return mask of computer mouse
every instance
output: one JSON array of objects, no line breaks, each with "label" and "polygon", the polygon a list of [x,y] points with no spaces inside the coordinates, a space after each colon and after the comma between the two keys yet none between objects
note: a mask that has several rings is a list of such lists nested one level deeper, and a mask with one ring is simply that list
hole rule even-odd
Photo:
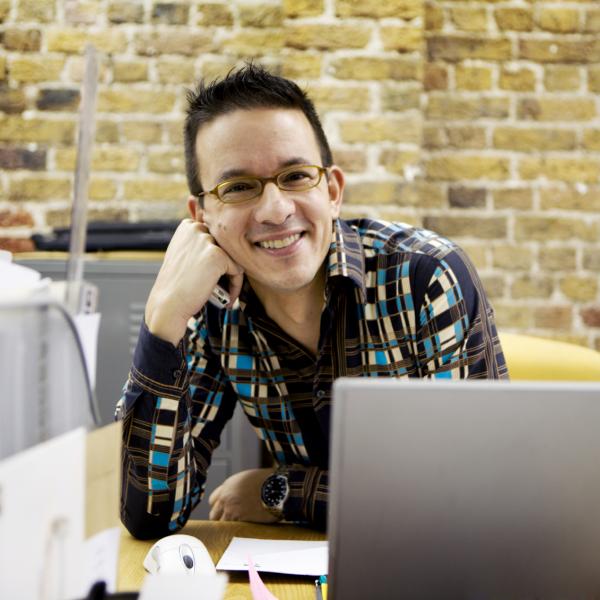
[{"label": "computer mouse", "polygon": [[198,538],[183,534],[175,534],[158,540],[148,552],[143,562],[145,569],[152,574],[215,574],[216,570],[213,562],[205,546]]}]

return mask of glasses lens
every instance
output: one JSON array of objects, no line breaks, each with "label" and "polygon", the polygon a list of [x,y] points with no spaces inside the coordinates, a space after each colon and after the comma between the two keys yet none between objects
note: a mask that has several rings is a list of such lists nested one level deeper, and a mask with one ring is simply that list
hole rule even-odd
[{"label": "glasses lens", "polygon": [[238,203],[247,201],[259,195],[261,190],[261,183],[258,179],[249,178],[247,179],[241,179],[223,182],[222,184],[218,186],[218,194],[220,199],[226,203]]},{"label": "glasses lens", "polygon": [[320,179],[320,171],[318,167],[314,166],[294,166],[280,173],[277,178],[277,184],[281,189],[288,190],[297,190],[299,191],[306,190],[317,185]]}]

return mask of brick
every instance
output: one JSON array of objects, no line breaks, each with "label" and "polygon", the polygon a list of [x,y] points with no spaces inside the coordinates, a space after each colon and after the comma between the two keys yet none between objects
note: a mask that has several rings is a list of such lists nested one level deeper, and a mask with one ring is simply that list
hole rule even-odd
[{"label": "brick", "polygon": [[480,277],[487,297],[493,300],[501,298],[505,296],[505,282],[503,277],[495,275],[484,275]]},{"label": "brick", "polygon": [[466,253],[477,270],[484,270],[488,268],[488,245],[464,243],[460,245]]},{"label": "brick", "polygon": [[9,69],[10,77],[13,81],[20,82],[27,82],[54,81],[60,79],[60,74],[64,65],[64,59],[60,58],[40,56],[30,57],[17,57],[12,59],[9,64]]},{"label": "brick", "polygon": [[232,69],[236,67],[237,63],[233,57],[220,57],[210,60],[206,60],[202,63],[201,74],[204,79],[211,81],[215,79],[224,77]]},{"label": "brick", "polygon": [[540,190],[540,206],[543,210],[550,209],[559,209],[573,211],[600,212],[600,188],[589,188],[585,191],[579,191],[576,186],[562,187],[556,188],[544,188]]},{"label": "brick", "polygon": [[585,17],[584,32],[589,33],[600,33],[600,9],[593,9],[585,11]]},{"label": "brick", "polygon": [[531,31],[534,24],[532,11],[529,7],[525,8],[518,8],[496,8],[494,11],[494,18],[499,29],[503,31]]},{"label": "brick", "polygon": [[91,177],[88,188],[88,196],[90,200],[100,201],[101,200],[114,200],[117,193],[117,185],[114,180],[105,178]]},{"label": "brick", "polygon": [[465,31],[476,32],[482,32],[487,30],[487,12],[485,6],[456,6],[450,8],[449,14],[452,21],[457,29]]},{"label": "brick", "polygon": [[557,247],[545,248],[541,247],[539,253],[539,265],[542,270],[551,272],[570,271],[574,270],[576,267],[576,249],[569,247]]},{"label": "brick", "polygon": [[455,208],[483,208],[486,204],[486,190],[483,188],[472,188],[459,186],[457,187],[450,187],[448,190],[448,202],[450,207]]},{"label": "brick", "polygon": [[38,52],[41,48],[41,33],[39,29],[20,29],[13,28],[4,30],[3,41],[4,49],[22,52]]},{"label": "brick", "polygon": [[336,0],[336,15],[339,17],[367,17],[375,19],[389,17],[408,20],[421,16],[423,12],[422,0],[386,0],[384,3],[379,0]]},{"label": "brick", "polygon": [[[129,216],[129,211],[124,208],[105,208],[97,209],[93,208],[88,211],[88,222],[99,221],[126,222]],[[61,210],[51,210],[46,213],[46,224],[52,227],[66,227],[70,225],[71,219],[71,214],[70,210],[63,209]]]},{"label": "brick", "polygon": [[0,0],[0,23],[4,22],[8,16],[10,11],[10,7],[11,1],[9,0]]},{"label": "brick", "polygon": [[424,79],[423,83],[425,91],[440,90],[448,90],[448,70],[445,64],[433,64],[429,63],[425,65],[424,74]]},{"label": "brick", "polygon": [[183,25],[187,24],[189,15],[189,6],[183,3],[163,2],[158,2],[152,8],[151,19],[154,24],[179,25]]},{"label": "brick", "polygon": [[504,67],[500,74],[499,85],[500,89],[503,89],[515,91],[535,91],[536,77],[533,70],[526,68],[516,68],[518,69]]},{"label": "brick", "polygon": [[55,0],[20,0],[17,5],[17,20],[20,22],[33,21],[44,22],[52,22],[55,18]]},{"label": "brick", "polygon": [[531,250],[522,246],[508,245],[500,245],[492,248],[492,263],[495,268],[504,269],[508,271],[518,270],[519,271],[529,271],[533,266],[533,254]]},{"label": "brick", "polygon": [[423,127],[422,142],[423,147],[427,149],[440,149],[448,147],[448,138],[445,129],[435,125],[431,125],[425,122]]},{"label": "brick", "polygon": [[468,125],[466,126],[448,126],[445,130],[447,138],[447,146],[452,148],[463,149],[482,149],[487,147],[486,132],[486,128]]},{"label": "brick", "polygon": [[349,86],[323,85],[315,84],[308,87],[308,94],[315,104],[319,112],[329,110],[367,111],[371,103],[369,89],[363,86]]},{"label": "brick", "polygon": [[206,3],[202,3],[197,6],[197,25],[210,27],[211,26],[232,26],[234,21],[231,9],[226,4]]},{"label": "brick", "polygon": [[158,30],[145,32],[136,34],[134,40],[136,52],[140,55],[145,56],[158,56],[166,54],[177,54],[195,57],[203,53],[212,51],[214,44],[213,37],[210,33],[202,31],[178,30],[175,35],[172,31]]},{"label": "brick", "polygon": [[25,169],[28,170],[43,170],[46,166],[46,150],[31,150],[23,148],[13,147],[0,147],[0,169],[7,170]]},{"label": "brick", "polygon": [[380,94],[381,108],[385,111],[402,111],[414,109],[420,109],[421,99],[421,87],[415,88],[413,84],[405,84],[385,83],[381,85]]},{"label": "brick", "polygon": [[507,233],[507,223],[505,217],[474,217],[462,215],[459,216],[449,215],[444,216],[425,216],[424,221],[425,227],[450,238],[459,237],[472,237],[476,236],[481,239],[501,239],[506,237]]},{"label": "brick", "polygon": [[594,98],[524,98],[517,101],[517,114],[519,119],[543,121],[588,121],[594,119],[597,115],[596,104]]},{"label": "brick", "polygon": [[431,1],[425,3],[424,7],[425,15],[425,30],[429,32],[442,30],[444,25],[444,12],[437,2]]},{"label": "brick", "polygon": [[420,157],[420,152],[414,151],[408,151],[393,149],[386,149],[381,153],[380,162],[389,172],[405,176],[407,167],[414,167],[419,163]]},{"label": "brick", "polygon": [[47,31],[46,36],[47,48],[49,52],[61,52],[69,54],[78,54],[82,53],[88,43],[93,44],[99,51],[107,53],[124,53],[127,47],[127,40],[126,33],[120,29],[112,28],[108,30],[93,32],[87,30],[71,28],[64,28],[58,29],[54,28]]},{"label": "brick", "polygon": [[598,294],[598,277],[584,277],[576,275],[567,275],[560,280],[560,289],[567,299],[579,302],[589,302],[596,299]]},{"label": "brick", "polygon": [[5,87],[0,87],[0,111],[10,114],[21,113],[26,109],[26,99],[24,91],[21,89],[13,89]]},{"label": "brick", "polygon": [[134,181],[126,181],[124,187],[124,196],[126,200],[134,200],[163,201],[165,202],[177,200],[181,202],[186,198],[189,193],[186,182],[182,180],[167,180],[162,178],[160,179],[137,179]]},{"label": "brick", "polygon": [[108,21],[114,24],[133,23],[142,24],[144,17],[144,8],[142,4],[134,1],[124,1],[120,2],[111,2],[108,7],[107,13]]},{"label": "brick", "polygon": [[600,129],[588,129],[583,132],[583,136],[582,145],[585,150],[600,151]]},{"label": "brick", "polygon": [[370,181],[348,182],[344,192],[344,201],[346,204],[377,205],[383,205],[395,203],[400,196],[403,183],[395,181],[388,181],[380,179]]},{"label": "brick", "polygon": [[71,196],[71,182],[70,178],[47,177],[43,178],[39,177],[24,177],[26,178],[14,179],[9,182],[9,187],[8,198],[13,201],[44,200],[68,200]]},{"label": "brick", "polygon": [[286,28],[286,45],[293,48],[306,49],[333,50],[347,48],[364,48],[368,43],[371,37],[371,29],[366,25],[336,25],[314,24],[306,25],[293,23]]},{"label": "brick", "polygon": [[34,223],[33,217],[29,212],[22,210],[12,211],[14,210],[0,210],[0,229],[14,227],[33,227]]},{"label": "brick", "polygon": [[545,88],[549,91],[575,91],[580,89],[582,84],[582,79],[579,67],[568,65],[548,65],[544,71],[544,82]]},{"label": "brick", "polygon": [[597,241],[597,227],[592,223],[587,223],[583,220],[566,217],[526,216],[517,215],[515,219],[515,240],[520,241],[539,241],[546,242],[549,240],[565,240],[580,239],[586,241]]},{"label": "brick", "polygon": [[354,173],[364,172],[367,167],[367,157],[366,152],[362,150],[333,148],[334,162],[347,172]]},{"label": "brick", "polygon": [[568,8],[544,8],[542,7],[537,16],[536,23],[540,29],[556,33],[574,33],[579,31],[579,10]]},{"label": "brick", "polygon": [[158,58],[156,65],[156,72],[160,83],[177,83],[188,84],[194,80],[196,71],[194,59],[190,58],[176,57],[178,58]]},{"label": "brick", "polygon": [[239,4],[239,19],[242,27],[279,27],[283,25],[284,12],[282,6],[273,4],[244,4]]},{"label": "brick", "polygon": [[128,82],[146,81],[148,78],[148,61],[137,61],[116,59],[113,63],[113,81],[118,82]]},{"label": "brick", "polygon": [[475,67],[459,65],[456,67],[455,74],[456,88],[460,90],[470,90],[474,91],[489,90],[492,88],[492,69],[485,67]]},{"label": "brick", "polygon": [[494,209],[530,210],[533,206],[533,194],[531,189],[527,188],[509,188],[505,189],[501,189],[493,190],[492,196],[493,198]]},{"label": "brick", "polygon": [[222,48],[227,52],[239,56],[256,56],[268,54],[275,52],[284,47],[285,38],[282,30],[275,29],[253,30],[247,29],[233,35],[222,42]]},{"label": "brick", "polygon": [[592,67],[588,69],[588,86],[590,91],[596,93],[600,93],[600,67]]},{"label": "brick", "polygon": [[513,302],[509,304],[503,302],[495,301],[494,306],[495,319],[497,327],[501,329],[509,329],[514,328],[526,331],[532,328],[533,322],[533,316],[536,309],[528,303],[521,304]]},{"label": "brick", "polygon": [[422,51],[424,40],[423,32],[422,28],[409,27],[405,26],[380,26],[380,37],[385,50],[394,50],[400,52],[409,52]]},{"label": "brick", "polygon": [[504,119],[508,117],[510,112],[510,99],[507,97],[487,97],[483,96],[471,97],[463,97],[452,93],[444,94],[429,94],[426,113],[428,119],[453,120],[471,120],[481,118]]},{"label": "brick", "polygon": [[66,144],[73,143],[75,135],[75,123],[71,121],[57,120],[47,121],[43,119],[25,119],[15,116],[4,116],[0,114],[0,141],[9,142],[50,142],[54,144]]},{"label": "brick", "polygon": [[321,77],[323,61],[322,54],[313,54],[305,52],[291,52],[280,56],[281,60],[281,75],[292,80],[303,79],[317,79]]},{"label": "brick", "polygon": [[4,56],[0,56],[0,81],[4,81],[6,78],[6,57]]},{"label": "brick", "polygon": [[98,96],[98,112],[121,113],[119,112],[131,113],[136,112],[145,113],[143,112],[158,114],[171,111],[175,105],[176,96],[173,92],[165,91],[143,89],[141,90],[131,87],[124,89],[117,89],[113,88],[100,90]]},{"label": "brick", "polygon": [[420,77],[420,65],[415,61],[401,57],[391,58],[360,56],[344,57],[332,60],[330,68],[332,75],[339,79],[372,80],[382,80],[386,79],[399,80],[418,80]]},{"label": "brick", "polygon": [[437,35],[429,38],[428,43],[428,55],[430,61],[441,60],[452,62],[458,62],[467,59],[478,59],[496,61],[510,60],[512,56],[512,50],[510,40],[504,38],[480,37],[454,37],[450,35]]},{"label": "brick", "polygon": [[530,152],[558,150],[571,150],[575,149],[577,144],[576,133],[573,131],[561,129],[547,129],[508,127],[498,127],[494,130],[493,137],[493,144],[495,148],[519,151],[522,152]]},{"label": "brick", "polygon": [[37,108],[41,110],[57,111],[66,110],[74,111],[79,107],[80,93],[78,89],[61,89],[51,88],[40,90],[36,103]]},{"label": "brick", "polygon": [[98,3],[90,1],[84,2],[80,0],[79,1],[67,3],[65,7],[65,22],[71,25],[92,25],[98,22],[100,15],[100,7]]},{"label": "brick", "polygon": [[[412,226],[421,227],[422,224],[419,216],[409,209],[408,210],[395,207],[392,205],[387,205],[377,210],[377,218],[390,222],[403,223]],[[365,214],[360,207],[356,206],[354,214],[350,216],[341,218],[361,218],[365,216]]]},{"label": "brick", "polygon": [[35,246],[32,240],[27,238],[22,238],[18,237],[12,238],[4,237],[0,237],[0,249],[6,250],[14,254],[25,252],[31,252],[35,251]]},{"label": "brick", "polygon": [[600,248],[585,248],[583,254],[583,265],[584,269],[590,270],[596,272],[600,272]]},{"label": "brick", "polygon": [[597,63],[600,59],[600,40],[592,39],[570,39],[568,40],[555,38],[551,40],[519,40],[518,58],[522,60],[529,60],[542,63]]},{"label": "brick", "polygon": [[348,143],[366,143],[386,141],[419,144],[421,139],[421,124],[419,116],[408,116],[406,117],[381,117],[359,118],[341,121],[339,127],[342,141]]},{"label": "brick", "polygon": [[[92,171],[117,171],[124,172],[137,170],[140,162],[139,153],[132,149],[126,147],[112,146],[96,146],[93,151],[92,158]],[[56,151],[55,160],[57,168],[61,170],[74,170],[76,163],[76,152],[74,148],[60,149]]]},{"label": "brick", "polygon": [[573,317],[573,310],[571,306],[541,306],[536,309],[534,316],[534,326],[543,329],[549,329],[568,330],[572,327]]},{"label": "brick", "polygon": [[534,179],[542,177],[552,180],[558,180],[575,183],[596,183],[600,175],[600,159],[596,158],[566,158],[544,157],[534,156],[536,157],[525,157],[520,159],[518,168],[521,178],[526,179]]},{"label": "brick", "polygon": [[402,184],[396,204],[409,207],[437,209],[445,208],[446,204],[446,194],[444,188],[438,184],[425,181],[421,179],[417,179],[409,185]]},{"label": "brick", "polygon": [[119,136],[118,124],[112,121],[101,120],[97,120],[96,125],[95,143],[116,143],[120,141]]},{"label": "brick", "polygon": [[163,127],[165,131],[167,143],[176,144],[178,145],[182,143],[182,136],[183,136],[181,119],[178,118],[174,121],[165,122]]},{"label": "brick", "polygon": [[145,120],[140,122],[133,121],[125,122],[121,126],[122,136],[124,142],[141,142],[148,144],[159,143],[162,135],[162,128],[160,123],[153,123]]},{"label": "brick", "polygon": [[457,181],[475,179],[502,180],[508,178],[510,165],[508,159],[490,156],[472,155],[452,155],[434,156],[425,161],[425,170],[428,177],[435,180]]},{"label": "brick", "polygon": [[147,162],[148,170],[153,172],[169,174],[174,173],[183,173],[185,170],[184,155],[182,150],[154,150],[156,151],[151,151],[147,158]]},{"label": "brick", "polygon": [[[580,313],[582,318],[585,325],[596,328],[600,326],[600,307],[591,307],[587,308],[581,309]],[[595,347],[600,351],[600,344]]]},{"label": "brick", "polygon": [[[511,286],[511,297],[517,300],[528,298],[539,298],[543,299],[548,298],[553,294],[553,285],[552,280],[548,277],[531,276],[525,275],[516,278]],[[514,268],[507,264],[508,269]]]}]

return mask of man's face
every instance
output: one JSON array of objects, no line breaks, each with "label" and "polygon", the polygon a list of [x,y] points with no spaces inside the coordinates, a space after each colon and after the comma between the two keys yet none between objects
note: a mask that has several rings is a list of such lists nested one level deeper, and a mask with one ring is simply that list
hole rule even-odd
[{"label": "man's face", "polygon": [[[261,196],[241,204],[225,204],[213,195],[204,196],[204,210],[198,210],[195,216],[204,221],[219,246],[242,268],[259,297],[271,294],[295,292],[312,285],[327,255],[332,238],[332,222],[339,215],[343,186],[343,173],[336,167],[332,167],[328,179],[324,174],[318,186],[305,191],[281,191],[272,181],[265,185]],[[269,177],[291,165],[321,165],[319,147],[309,122],[301,111],[280,109],[254,109],[235,111],[219,117],[201,128],[197,136],[196,147],[203,190],[210,190],[223,181],[243,175]]]}]

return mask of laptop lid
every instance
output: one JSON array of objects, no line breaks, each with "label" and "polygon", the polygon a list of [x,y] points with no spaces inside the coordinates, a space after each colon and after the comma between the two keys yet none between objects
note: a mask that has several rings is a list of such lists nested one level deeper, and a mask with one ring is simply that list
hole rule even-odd
[{"label": "laptop lid", "polygon": [[376,380],[357,378],[337,380],[334,389],[329,505],[330,591],[334,600],[364,598],[450,599],[455,598],[579,598],[600,595],[600,384],[481,381]]}]

